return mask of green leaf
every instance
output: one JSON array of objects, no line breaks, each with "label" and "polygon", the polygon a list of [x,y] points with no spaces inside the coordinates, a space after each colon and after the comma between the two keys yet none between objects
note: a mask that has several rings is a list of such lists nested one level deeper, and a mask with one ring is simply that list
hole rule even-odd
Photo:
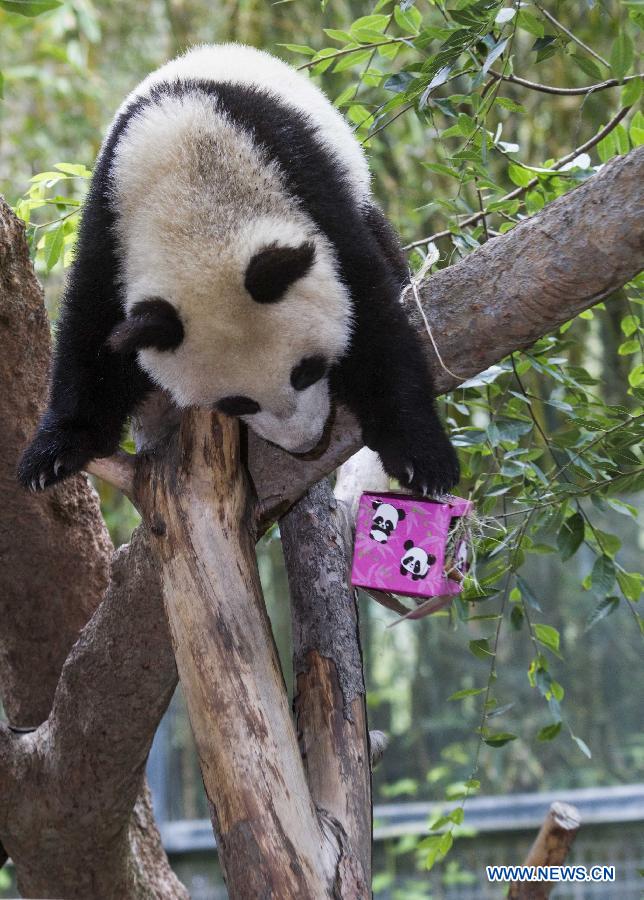
[{"label": "green leaf", "polygon": [[601,81],[602,77],[602,72],[594,61],[587,56],[577,53],[572,53],[571,58],[583,72],[592,78],[596,81]]},{"label": "green leaf", "polygon": [[559,653],[560,639],[560,635],[556,628],[542,624],[535,624],[534,629],[535,636],[538,641],[549,649],[556,653]]},{"label": "green leaf", "polygon": [[490,649],[488,639],[471,640],[469,643],[469,648],[471,653],[480,659],[487,660],[494,655],[494,652]]},{"label": "green leaf", "polygon": [[524,600],[534,609],[540,613],[542,610],[537,598],[527,583],[519,576],[517,576],[517,585]]},{"label": "green leaf", "polygon": [[63,250],[64,242],[64,226],[60,225],[55,231],[47,234],[45,246],[45,262],[48,273],[52,269],[59,259]]},{"label": "green leaf", "polygon": [[514,163],[511,163],[508,168],[508,175],[511,181],[516,185],[520,187],[527,187],[533,176],[529,171],[521,166]]},{"label": "green leaf", "polygon": [[622,90],[621,101],[622,106],[634,106],[638,101],[642,92],[642,88],[644,80],[642,77],[636,77],[625,84]]},{"label": "green leaf", "polygon": [[584,539],[584,520],[580,513],[575,513],[563,522],[559,531],[557,538],[557,546],[559,550],[562,561],[566,561],[574,555]]},{"label": "green leaf", "polygon": [[624,597],[633,602],[638,602],[642,591],[642,583],[644,579],[640,573],[631,573],[619,570],[617,572],[617,581]]},{"label": "green leaf", "polygon": [[2,72],[0,72],[0,99],[4,99],[4,78]]},{"label": "green leaf", "polygon": [[632,119],[629,131],[629,136],[634,147],[644,144],[644,116],[640,110],[638,110]]},{"label": "green leaf", "polygon": [[460,690],[454,693],[449,697],[448,696],[448,701],[460,700],[468,697],[477,695],[483,693],[487,688],[470,688]]},{"label": "green leaf", "polygon": [[312,48],[305,45],[293,44],[278,44],[278,46],[287,50],[290,52],[301,54],[313,57],[316,55],[316,51]]},{"label": "green leaf", "polygon": [[621,79],[627,75],[633,63],[634,57],[634,53],[632,41],[626,31],[622,28],[619,32],[612,46],[610,57],[610,62],[613,73],[616,78]]},{"label": "green leaf", "polygon": [[609,593],[614,583],[616,574],[614,562],[607,556],[599,556],[596,560],[591,575],[591,584],[594,591],[600,595],[605,595]]},{"label": "green leaf", "polygon": [[618,349],[618,354],[622,356],[629,355],[638,352],[640,348],[639,341],[633,338],[626,341],[621,344]]},{"label": "green leaf", "polygon": [[34,17],[63,5],[59,0],[0,0],[0,8],[4,9],[9,12],[17,13],[26,17]]},{"label": "green leaf", "polygon": [[593,757],[590,750],[586,743],[580,738],[571,733],[571,738],[577,745],[582,752],[590,759]]},{"label": "green leaf", "polygon": [[544,726],[540,729],[537,735],[537,739],[540,741],[549,741],[554,739],[559,733],[562,727],[562,722],[561,721]]},{"label": "green leaf", "polygon": [[483,738],[484,743],[495,748],[501,747],[510,742],[517,739],[517,735],[507,732],[502,732],[494,734],[489,734]]},{"label": "green leaf", "polygon": [[637,316],[633,315],[628,315],[621,319],[620,327],[625,336],[629,337],[637,331],[639,327],[639,320]]},{"label": "green leaf", "polygon": [[589,617],[586,626],[586,631],[593,627],[598,622],[613,612],[618,607],[620,602],[618,597],[614,596],[610,596],[605,598],[599,602]]},{"label": "green leaf", "polygon": [[519,28],[529,33],[538,38],[543,37],[545,32],[543,22],[531,13],[528,12],[523,9],[520,9],[517,18],[517,24]]}]

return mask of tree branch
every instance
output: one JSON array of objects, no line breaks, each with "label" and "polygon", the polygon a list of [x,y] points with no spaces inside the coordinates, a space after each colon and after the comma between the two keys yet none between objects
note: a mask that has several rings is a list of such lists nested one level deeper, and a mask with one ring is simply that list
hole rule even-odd
[{"label": "tree branch", "polygon": [[16,470],[19,456],[36,425],[40,408],[45,398],[50,349],[50,333],[41,290],[33,271],[22,225],[0,197],[0,443],[0,560],[0,690],[6,714],[14,726],[35,727],[46,719],[64,660],[80,631],[98,605],[107,583],[111,544],[99,510],[98,498],[85,477],[77,476],[45,495],[27,494],[16,481]]},{"label": "tree branch", "polygon": [[553,95],[565,96],[586,95],[621,85],[630,81],[644,78],[644,74],[638,74],[627,77],[621,80],[613,78],[591,85],[575,88],[563,88],[534,82],[515,75],[499,73],[494,70],[489,70],[489,74],[492,78],[516,84],[531,90]]},{"label": "tree branch", "polygon": [[328,481],[324,479],[308,491],[281,521],[280,530],[289,582],[293,628],[293,657],[296,691],[294,706],[298,736],[312,798],[317,807],[330,815],[340,830],[341,859],[340,863],[338,895],[344,897],[366,898],[371,896],[371,786],[364,683],[354,591],[349,584],[351,536]]}]

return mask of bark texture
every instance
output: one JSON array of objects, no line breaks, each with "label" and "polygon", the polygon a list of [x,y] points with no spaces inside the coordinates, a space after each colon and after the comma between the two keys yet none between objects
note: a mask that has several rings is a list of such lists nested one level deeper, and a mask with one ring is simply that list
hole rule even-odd
[{"label": "bark texture", "polygon": [[38,729],[29,734],[16,734],[0,724],[0,843],[14,860],[21,892],[28,897],[103,898],[185,898],[187,894],[170,869],[156,829],[143,773],[150,743],[176,683],[176,669],[163,613],[160,585],[143,533],[114,555],[110,587],[101,603],[108,581],[112,549],[94,491],[85,476],[79,476],[43,495],[29,495],[17,485],[15,472],[19,455],[32,431],[45,398],[50,348],[49,328],[41,290],[34,276],[21,224],[0,199],[0,622],[0,692],[11,726]]},{"label": "bark texture", "polygon": [[296,693],[294,703],[297,732],[311,795],[316,806],[332,818],[342,837],[342,857],[338,867],[339,897],[368,898],[371,894],[371,787],[365,694],[354,592],[348,582],[351,544],[343,516],[328,481],[324,479],[305,494],[283,519],[280,528],[291,595],[293,632],[293,658]]},{"label": "bark texture", "polygon": [[62,666],[79,632],[98,605],[107,585],[111,545],[99,508],[97,497],[85,476],[77,476],[47,494],[27,495],[15,480],[19,456],[35,428],[39,414],[45,403],[50,352],[50,334],[43,294],[33,272],[22,225],[0,197],[0,622],[0,694],[8,720],[16,727],[35,727],[47,718]]},{"label": "bark texture", "polygon": [[162,452],[143,459],[136,478],[135,499],[150,529],[152,549],[161,573],[166,611],[174,644],[177,664],[201,763],[205,789],[214,813],[213,823],[231,897],[331,898],[338,852],[334,833],[318,818],[307,787],[279,662],[260,587],[252,528],[252,499],[239,454],[237,422],[195,409],[184,414],[178,434],[172,436]]},{"label": "bark texture", "polygon": [[[606,164],[601,172],[501,237],[495,238],[457,264],[434,274],[420,289],[421,304],[446,367],[459,377],[454,377],[439,364],[411,291],[405,302],[426,346],[438,393],[442,393],[491,366],[513,350],[523,348],[618,289],[644,268],[644,146]],[[353,417],[345,410],[339,410],[327,450],[316,460],[297,459],[249,434],[249,467],[266,521],[283,514],[304,491],[351,456],[361,445],[360,431]]]}]

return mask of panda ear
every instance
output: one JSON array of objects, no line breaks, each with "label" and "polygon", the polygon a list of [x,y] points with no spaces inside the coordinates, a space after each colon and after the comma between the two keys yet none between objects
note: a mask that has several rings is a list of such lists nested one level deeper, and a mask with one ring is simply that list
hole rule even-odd
[{"label": "panda ear", "polygon": [[436,561],[436,557],[433,555],[432,554],[428,554],[428,563],[429,565],[433,565]]},{"label": "panda ear", "polygon": [[404,576],[405,576],[408,574],[406,569],[401,564],[400,569],[400,574]]},{"label": "panda ear", "polygon": [[246,270],[244,282],[246,289],[257,303],[273,303],[279,301],[294,282],[305,276],[313,264],[315,256],[315,246],[308,241],[297,247],[280,246],[276,243],[267,246],[252,257]]},{"label": "panda ear", "polygon": [[373,500],[372,503],[372,507],[375,511],[377,509],[380,504],[379,501],[375,500]]},{"label": "panda ear", "polygon": [[407,550],[411,549],[414,545],[414,543],[412,539],[408,540],[404,543],[404,549]]},{"label": "panda ear", "polygon": [[397,510],[398,516],[398,520],[401,521],[405,519],[406,515],[405,510],[403,509],[399,509]]},{"label": "panda ear", "polygon": [[152,348],[162,351],[175,350],[181,343],[184,336],[184,328],[176,310],[172,304],[161,298],[149,298],[135,304],[125,319],[115,326],[106,342],[112,350],[124,355],[129,355],[141,349]]}]

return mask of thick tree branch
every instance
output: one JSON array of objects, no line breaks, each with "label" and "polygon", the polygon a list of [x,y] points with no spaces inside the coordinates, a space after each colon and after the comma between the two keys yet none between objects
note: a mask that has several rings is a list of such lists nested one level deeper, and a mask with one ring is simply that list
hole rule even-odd
[{"label": "thick tree branch", "polygon": [[50,349],[49,326],[41,289],[33,273],[22,225],[0,197],[0,459],[0,692],[7,716],[14,726],[35,727],[47,717],[62,665],[81,628],[95,610],[106,587],[111,546],[95,493],[84,476],[78,476],[44,495],[26,494],[15,480],[18,458],[34,429],[45,398]]},{"label": "thick tree branch", "polygon": [[151,532],[151,546],[161,574],[166,611],[171,630],[179,672],[199,755],[206,792],[213,811],[213,823],[231,897],[325,898],[333,895],[339,843],[331,824],[317,816],[306,783],[279,662],[263,600],[255,558],[252,508],[253,500],[239,455],[237,422],[200,409],[185,412],[179,428],[160,451],[140,459],[134,497]]},{"label": "thick tree branch", "polygon": [[[558,866],[564,863],[580,827],[581,821],[577,808],[569,804],[556,801],[551,806],[540,830],[523,864],[527,866]],[[547,900],[554,886],[551,882],[530,883],[526,882],[513,882],[508,893],[509,900]]]},{"label": "thick tree branch", "polygon": [[[49,327],[40,289],[30,263],[22,226],[0,199],[0,531],[0,686],[12,726],[33,726],[50,717],[33,733],[17,734],[0,724],[0,841],[13,858],[23,896],[186,898],[186,893],[170,869],[155,826],[143,770],[152,737],[176,683],[176,670],[163,614],[159,581],[142,534],[114,557],[111,585],[102,604],[98,607],[106,585],[111,547],[95,495],[86,478],[81,475],[37,498],[18,487],[15,474],[19,454],[32,431],[45,396],[49,353]],[[99,607],[76,643],[80,630]]]},{"label": "thick tree branch", "polygon": [[293,629],[293,655],[296,692],[294,706],[298,736],[312,798],[317,807],[330,815],[339,827],[342,856],[338,878],[342,886],[339,897],[369,897],[371,880],[371,790],[365,695],[354,592],[348,583],[351,543],[351,535],[328,480],[324,479],[308,491],[282,520],[280,528],[290,589]]},{"label": "thick tree branch", "polygon": [[[465,380],[490,366],[513,350],[525,347],[621,287],[644,267],[644,146],[607,164],[602,171],[505,235],[491,240],[459,263],[432,275],[421,291],[422,304],[446,366]],[[353,454],[361,446],[360,430],[347,412],[340,410],[326,452],[317,460],[300,460],[249,435],[249,464],[265,521],[283,512],[311,485]],[[429,359],[434,369],[438,394],[454,388],[459,382],[439,367],[413,297],[406,301],[418,331],[424,337]]]}]

